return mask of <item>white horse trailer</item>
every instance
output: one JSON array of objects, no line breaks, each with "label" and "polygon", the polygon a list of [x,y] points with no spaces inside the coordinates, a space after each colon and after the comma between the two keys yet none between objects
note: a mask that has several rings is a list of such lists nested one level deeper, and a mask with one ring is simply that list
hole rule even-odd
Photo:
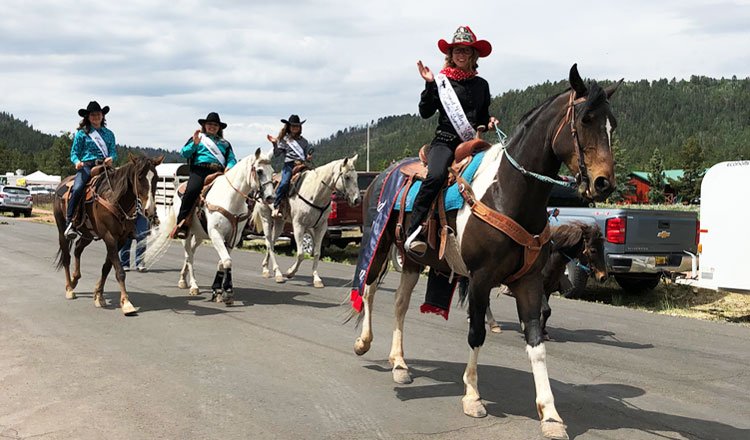
[{"label": "white horse trailer", "polygon": [[750,161],[735,161],[716,164],[708,170],[703,179],[701,189],[700,228],[700,253],[698,286],[714,289],[750,292],[750,261],[747,256],[750,245],[750,237],[747,233],[747,222],[750,217],[750,205],[742,194],[750,185]]},{"label": "white horse trailer", "polygon": [[181,163],[162,163],[156,167],[159,178],[157,184],[156,194],[157,214],[160,222],[164,222],[168,213],[169,213],[173,203],[172,199],[174,195],[175,188],[188,179],[189,175],[189,165]]}]

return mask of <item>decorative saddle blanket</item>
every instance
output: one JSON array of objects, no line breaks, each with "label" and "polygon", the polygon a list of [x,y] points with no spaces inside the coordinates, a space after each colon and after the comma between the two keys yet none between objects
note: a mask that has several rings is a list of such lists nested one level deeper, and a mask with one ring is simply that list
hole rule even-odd
[{"label": "decorative saddle blanket", "polygon": [[[457,184],[453,183],[444,192],[445,211],[449,211],[461,209],[464,203],[463,197],[459,193]],[[462,177],[470,183],[472,182],[475,174],[484,157],[485,153],[484,151],[475,155],[470,163],[463,172]],[[406,208],[406,212],[412,212],[414,201],[423,181],[419,180],[414,182],[410,188],[405,201]],[[394,210],[400,211],[403,193],[406,189],[404,186],[400,191],[396,199]]]}]

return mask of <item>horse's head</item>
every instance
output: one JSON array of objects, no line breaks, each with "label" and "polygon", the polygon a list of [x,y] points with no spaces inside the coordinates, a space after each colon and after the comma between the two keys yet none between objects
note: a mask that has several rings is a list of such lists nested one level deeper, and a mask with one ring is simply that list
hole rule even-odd
[{"label": "horse's head", "polygon": [[164,158],[163,155],[156,158],[152,158],[130,155],[129,160],[131,163],[134,171],[133,184],[137,198],[139,199],[145,215],[152,222],[156,222],[156,188],[158,179],[158,175],[156,171],[156,166],[162,163]]},{"label": "horse's head", "polygon": [[583,264],[588,266],[591,270],[593,275],[598,282],[604,282],[608,277],[607,269],[605,260],[604,245],[604,239],[600,228],[595,224],[591,225],[585,224],[581,226],[582,232],[583,248],[578,260]]},{"label": "horse's head", "polygon": [[580,195],[587,200],[603,200],[615,189],[614,161],[611,146],[611,135],[617,124],[610,108],[609,99],[623,80],[603,89],[594,81],[587,87],[574,64],[571,69],[569,78],[571,89],[566,114],[555,132],[552,147],[556,154],[576,176]]},{"label": "horse's head", "polygon": [[273,170],[271,163],[271,157],[272,153],[262,154],[259,147],[250,162],[251,169],[249,174],[251,191],[257,191],[261,200],[266,203],[270,203],[273,199],[274,195]]},{"label": "horse's head", "polygon": [[346,158],[342,160],[339,168],[336,172],[336,176],[334,178],[334,190],[346,196],[348,203],[352,206],[358,206],[361,200],[358,184],[358,176],[354,165],[359,155],[355,154],[352,158]]}]

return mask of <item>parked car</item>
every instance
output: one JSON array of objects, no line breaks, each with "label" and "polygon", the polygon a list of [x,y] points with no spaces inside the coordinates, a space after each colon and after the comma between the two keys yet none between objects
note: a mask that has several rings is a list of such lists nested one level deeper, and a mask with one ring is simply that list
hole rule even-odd
[{"label": "parked car", "polygon": [[46,186],[39,185],[35,185],[33,186],[27,186],[28,190],[29,189],[32,196],[37,195],[53,195],[55,190],[51,188]]},{"label": "parked car", "polygon": [[22,214],[26,217],[30,217],[32,213],[33,205],[31,193],[29,189],[24,187],[7,185],[3,186],[0,186],[0,212],[12,212],[14,217],[18,217]]},{"label": "parked car", "polygon": [[[354,207],[349,204],[346,198],[334,192],[331,197],[331,211],[328,218],[328,228],[322,243],[324,249],[332,244],[344,248],[350,243],[358,243],[361,238],[363,218],[362,205]],[[358,185],[362,196],[369,185],[380,172],[358,172]],[[262,231],[256,231],[252,222],[248,222],[244,232],[246,239],[256,238],[262,235]],[[312,237],[305,233],[303,247],[307,253],[312,253]],[[285,229],[281,236],[290,240],[294,240],[291,224],[286,224]]]}]

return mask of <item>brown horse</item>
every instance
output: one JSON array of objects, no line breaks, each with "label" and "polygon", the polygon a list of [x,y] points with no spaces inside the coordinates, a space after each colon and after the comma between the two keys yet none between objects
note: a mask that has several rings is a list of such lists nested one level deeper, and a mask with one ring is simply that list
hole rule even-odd
[{"label": "brown horse", "polygon": [[[80,236],[72,240],[67,239],[64,234],[66,223],[66,185],[74,176],[69,176],[58,186],[53,203],[53,209],[59,235],[59,248],[56,261],[56,269],[64,268],[66,279],[66,299],[76,299],[74,290],[81,276],[80,267],[80,258],[83,251],[93,240],[102,239],[107,247],[107,255],[102,268],[101,277],[94,289],[94,302],[96,307],[103,307],[107,304],[103,297],[104,284],[111,269],[114,265],[116,278],[120,286],[120,307],[125,315],[135,314],[138,310],[129,301],[125,286],[125,272],[120,263],[118,252],[125,242],[126,238],[134,234],[137,211],[137,199],[139,199],[147,217],[154,219],[156,215],[155,194],[158,175],[155,167],[163,161],[163,156],[154,159],[130,156],[129,161],[124,165],[116,169],[105,169],[90,182],[94,195],[91,201],[81,202],[86,221],[78,227]],[[75,268],[72,278],[70,273],[71,249],[75,257]]]},{"label": "brown horse", "polygon": [[[601,283],[607,280],[607,271],[604,250],[604,239],[600,229],[596,224],[590,224],[578,221],[572,221],[552,228],[550,256],[542,271],[544,294],[541,311],[542,315],[541,327],[544,339],[549,340],[546,324],[551,314],[549,299],[552,293],[556,291],[563,293],[565,289],[563,283],[570,283],[564,273],[569,263],[573,263]],[[489,304],[486,313],[486,322],[491,331],[495,333],[501,333],[501,328],[494,318]],[[468,284],[464,279],[460,284],[460,304],[466,297],[466,288]],[[504,286],[506,294],[513,296],[513,293]]]},{"label": "brown horse", "polygon": [[[485,155],[472,184],[474,197],[448,219],[456,236],[455,247],[460,258],[447,262],[438,260],[436,250],[430,249],[422,258],[409,254],[405,259],[395,300],[396,319],[390,356],[394,379],[400,383],[410,383],[411,379],[403,354],[403,323],[413,289],[424,266],[429,265],[443,273],[453,272],[469,277],[468,289],[470,320],[468,338],[471,354],[464,374],[465,394],[462,400],[464,413],[473,417],[487,416],[478,389],[477,366],[479,351],[486,337],[485,316],[491,288],[506,283],[515,294],[518,314],[524,333],[535,383],[537,411],[541,419],[542,433],[549,438],[568,439],[563,422],[555,407],[546,367],[546,356],[541,327],[541,307],[544,289],[541,271],[549,255],[549,235],[546,207],[552,186],[551,181],[558,175],[562,162],[577,176],[579,193],[586,199],[603,200],[615,187],[614,164],[611,148],[611,133],[616,124],[608,102],[619,83],[604,89],[595,83],[585,85],[574,64],[568,77],[572,88],[550,98],[523,117],[506,147],[495,145]],[[378,281],[386,270],[389,251],[395,239],[397,216],[392,216],[373,256],[362,294],[364,310],[362,333],[355,343],[355,353],[362,355],[370,349],[372,338],[372,306]],[[513,225],[515,239],[501,230],[492,219],[487,219],[486,212],[504,215],[502,223]],[[380,202],[368,189],[365,206]],[[527,234],[518,239],[521,230]]]}]

